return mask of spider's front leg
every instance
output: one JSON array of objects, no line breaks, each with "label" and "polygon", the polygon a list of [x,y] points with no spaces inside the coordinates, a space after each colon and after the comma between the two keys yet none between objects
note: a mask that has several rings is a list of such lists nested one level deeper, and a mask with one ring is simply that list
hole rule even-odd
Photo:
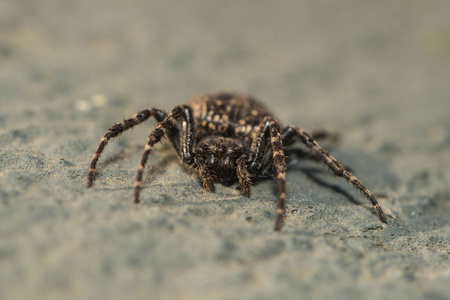
[{"label": "spider's front leg", "polygon": [[155,117],[158,122],[161,122],[167,115],[164,111],[157,109],[149,109],[143,110],[138,113],[130,118],[118,123],[117,123],[110,127],[103,137],[95,152],[92,160],[90,164],[90,168],[88,173],[87,186],[88,188],[93,186],[94,176],[96,167],[99,157],[110,140],[116,137],[137,125],[142,123],[151,117]]},{"label": "spider's front leg", "polygon": [[[190,165],[194,163],[193,149],[195,145],[195,134],[194,119],[192,113],[191,107],[184,105],[179,105],[174,108],[169,115],[168,115],[160,122],[149,136],[140,162],[138,168],[134,189],[134,203],[139,203],[139,196],[141,187],[141,183],[146,162],[155,144],[158,143],[165,134],[169,135],[176,151],[180,158],[186,163]],[[182,118],[181,126],[182,130],[180,131],[177,123],[179,118]]]},{"label": "spider's front leg", "polygon": [[331,155],[318,144],[311,135],[302,129],[292,126],[288,126],[283,133],[283,140],[287,143],[291,143],[290,139],[294,139],[299,138],[306,146],[311,153],[319,160],[326,164],[336,176],[343,177],[362,193],[365,197],[369,199],[375,210],[378,217],[383,223],[387,223],[386,216],[373,194],[363,185],[361,181],[354,176],[348,171],[345,168],[338,160]]},{"label": "spider's front leg", "polygon": [[286,165],[280,126],[278,121],[271,117],[267,117],[260,123],[259,133],[252,143],[251,149],[251,153],[248,170],[252,173],[260,172],[264,164],[262,163],[269,144],[272,155],[273,168],[276,170],[278,196],[277,203],[277,212],[275,224],[275,231],[281,230],[283,223],[285,208],[286,193],[285,188]]}]

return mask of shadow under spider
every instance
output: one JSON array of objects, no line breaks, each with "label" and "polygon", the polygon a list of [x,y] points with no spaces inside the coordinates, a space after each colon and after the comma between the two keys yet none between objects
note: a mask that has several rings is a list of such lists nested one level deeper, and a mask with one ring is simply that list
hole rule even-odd
[{"label": "shadow under spider", "polygon": [[137,152],[139,148],[135,147],[135,149],[131,151],[128,149],[124,149],[117,153],[107,158],[100,164],[99,165],[100,168],[104,168],[110,165],[111,164],[121,161],[128,157],[133,153]]},{"label": "shadow under spider", "polygon": [[317,168],[313,168],[297,167],[298,170],[302,172],[311,180],[319,185],[323,187],[325,187],[335,192],[344,196],[348,200],[352,203],[357,205],[361,205],[361,203],[356,200],[355,197],[348,192],[337,184],[332,184],[322,179],[318,176],[316,174],[320,173],[324,173],[324,170],[322,170]]},{"label": "shadow under spider", "polygon": [[[342,195],[349,200],[353,204],[361,205],[350,193],[336,184],[332,184],[322,179],[319,176],[315,175],[319,173],[324,174],[324,173],[328,174],[330,173],[325,170],[313,167],[307,167],[301,166],[301,162],[307,160],[318,162],[316,158],[310,153],[300,148],[289,148],[285,150],[286,158],[287,172],[295,171],[299,171],[303,173],[311,180],[321,186],[332,190],[333,191]],[[275,175],[272,171],[268,171],[268,172],[253,179],[254,183],[262,182],[268,180],[276,180]],[[347,170],[351,172],[351,168],[344,166]],[[276,187],[273,192],[276,193]]]},{"label": "shadow under spider", "polygon": [[[307,160],[318,161],[311,154],[299,148],[286,149],[287,158],[286,162],[288,166],[288,172],[293,171],[299,171],[306,175],[311,180],[321,186],[329,189],[343,196],[352,203],[358,205],[362,205],[351,194],[337,184],[332,184],[320,178],[317,174],[329,174],[325,170],[313,167],[305,167],[300,165],[302,161]],[[164,174],[169,164],[173,162],[177,161],[177,156],[165,147],[158,152],[163,154],[161,159],[160,159],[146,171],[146,175],[147,179],[145,180],[147,183],[157,176]],[[113,163],[123,160],[136,152],[140,151],[141,147],[136,147],[132,150],[127,149],[123,150],[104,161],[102,165],[102,169]],[[269,180],[276,180],[275,175],[270,171],[263,175],[259,175],[251,180],[255,184]],[[128,187],[114,188],[100,188],[103,190],[133,190],[132,186]],[[218,183],[225,186],[230,187],[236,184],[236,180],[232,182],[228,182]],[[184,168],[184,171],[193,176],[195,176],[196,172],[189,168]],[[345,168],[351,172],[349,167],[345,166]],[[240,201],[234,199],[230,201]],[[235,189],[239,190],[239,186]]]},{"label": "shadow under spider", "polygon": [[[171,151],[169,147],[163,147],[157,152],[162,154],[163,157],[157,161],[154,165],[149,165],[146,174],[147,182],[156,176],[164,174],[167,167],[172,161],[177,161],[177,157],[175,153]],[[142,152],[142,147],[136,146],[131,149],[124,149],[112,155],[99,164],[98,171],[94,174],[94,178],[97,180],[100,176],[101,169],[105,169],[110,165],[124,160],[132,156],[136,153]],[[103,190],[130,190],[134,188],[131,186],[128,188],[119,188],[115,189],[111,188],[103,188]]]}]

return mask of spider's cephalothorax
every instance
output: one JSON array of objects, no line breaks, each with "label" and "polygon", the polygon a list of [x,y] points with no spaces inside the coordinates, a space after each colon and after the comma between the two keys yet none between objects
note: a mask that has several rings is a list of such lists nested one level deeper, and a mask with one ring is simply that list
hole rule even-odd
[{"label": "spider's cephalothorax", "polygon": [[138,203],[144,169],[149,155],[154,146],[164,136],[168,137],[182,162],[196,169],[205,188],[211,192],[215,191],[214,186],[217,182],[227,184],[237,181],[243,195],[249,197],[251,192],[251,179],[270,172],[276,175],[278,194],[275,230],[281,230],[285,208],[285,197],[286,153],[294,142],[299,141],[319,160],[325,163],[335,175],[344,178],[365,195],[371,202],[380,220],[386,224],[386,217],[373,194],[355,177],[315,141],[314,137],[300,128],[293,126],[282,127],[280,123],[262,104],[251,97],[232,93],[215,93],[194,97],[185,105],[178,105],[168,114],[161,110],[152,108],[144,110],[130,118],[112,126],[103,137],[93,157],[88,175],[88,188],[93,185],[95,169],[99,157],[109,140],[116,137],[125,131],[145,121],[150,117],[154,117],[159,123],[148,138],[138,169],[134,191],[134,202]]},{"label": "spider's cephalothorax", "polygon": [[[248,158],[246,149],[242,142],[237,139],[218,136],[209,136],[204,138],[194,150],[194,168],[198,169],[201,178],[205,187],[210,191],[214,192],[214,187],[213,182],[228,183],[235,182],[237,177],[244,180],[249,176],[246,170],[246,163]],[[248,190],[248,196],[250,191]]]}]

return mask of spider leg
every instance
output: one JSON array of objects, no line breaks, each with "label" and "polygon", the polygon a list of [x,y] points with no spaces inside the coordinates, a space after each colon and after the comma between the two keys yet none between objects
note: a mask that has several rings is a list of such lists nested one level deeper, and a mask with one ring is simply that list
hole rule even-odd
[{"label": "spider leg", "polygon": [[267,140],[270,135],[269,131],[271,118],[267,118],[259,125],[259,133],[257,137],[253,141],[251,145],[251,149],[249,161],[250,163],[248,167],[248,171],[252,173],[258,173],[261,169],[263,161],[265,157],[265,153],[267,152]]},{"label": "spider leg", "polygon": [[140,111],[135,115],[130,118],[118,123],[117,123],[110,127],[103,137],[95,152],[92,160],[90,164],[90,167],[88,175],[87,186],[88,188],[93,186],[94,176],[96,165],[98,161],[99,157],[110,140],[118,136],[126,131],[131,128],[145,121],[150,117],[154,117],[159,123],[166,117],[166,113],[161,110],[152,108]]},{"label": "spider leg", "polygon": [[[193,149],[195,141],[193,138],[195,136],[193,118],[190,106],[180,105],[177,106],[160,122],[149,136],[138,168],[134,189],[134,203],[139,203],[139,198],[141,183],[146,162],[155,144],[159,142],[164,135],[167,134],[172,138],[172,142],[177,151],[178,155],[188,164],[192,164],[194,161]],[[182,124],[183,131],[181,137],[177,123],[177,119],[181,117],[183,119]],[[176,139],[178,136],[181,140],[179,151],[176,146],[180,144]]]},{"label": "spider leg", "polygon": [[247,197],[250,197],[251,193],[251,184],[250,175],[248,171],[247,170],[245,165],[248,159],[246,155],[242,155],[237,161],[237,170],[236,172],[238,177],[239,183],[238,183],[241,189],[242,194]]},{"label": "spider leg", "polygon": [[319,160],[325,163],[331,170],[337,176],[345,178],[345,179],[361,192],[364,196],[370,200],[379,218],[383,223],[387,223],[387,220],[385,214],[373,194],[363,185],[361,181],[354,176],[348,171],[345,168],[338,160],[331,155],[318,144],[309,133],[300,128],[289,126],[284,130],[287,136],[294,134],[299,137],[301,141],[305,144],[309,151]]},{"label": "spider leg", "polygon": [[191,108],[188,106],[182,106],[182,116],[183,120],[182,125],[182,134],[180,138],[181,142],[181,156],[182,160],[189,165],[192,165],[194,162],[194,157],[193,150],[196,144],[195,123],[194,117]]},{"label": "spider leg", "polygon": [[[272,156],[271,149],[266,147],[267,143],[269,121],[267,122],[260,129],[258,139],[258,141],[252,145],[254,149],[252,147],[252,158],[250,159],[251,163],[248,168],[252,173],[264,174],[268,172],[272,164]],[[287,129],[282,132],[283,145],[285,148],[286,161],[292,161],[292,157],[294,156],[298,158],[314,158],[311,154],[300,149],[292,148],[287,148],[290,145],[294,144],[296,135],[295,131]],[[313,132],[312,136],[316,139],[330,139],[335,142],[338,139],[336,135],[322,130]]]},{"label": "spider leg", "polygon": [[271,117],[266,117],[260,125],[259,135],[254,140],[251,147],[251,155],[249,169],[250,171],[255,170],[260,170],[264,155],[268,150],[266,149],[269,142],[270,144],[273,164],[272,164],[276,174],[277,180],[278,199],[277,200],[277,214],[275,224],[275,231],[281,230],[285,209],[285,202],[286,198],[285,185],[286,167],[285,156],[283,148],[282,137],[279,123]]},{"label": "spider leg", "polygon": [[277,214],[275,224],[275,231],[280,231],[283,224],[283,220],[285,209],[285,205],[286,195],[285,188],[286,166],[285,158],[279,124],[272,119],[270,129],[270,133],[274,167],[276,172],[277,178],[278,191],[277,210]]}]

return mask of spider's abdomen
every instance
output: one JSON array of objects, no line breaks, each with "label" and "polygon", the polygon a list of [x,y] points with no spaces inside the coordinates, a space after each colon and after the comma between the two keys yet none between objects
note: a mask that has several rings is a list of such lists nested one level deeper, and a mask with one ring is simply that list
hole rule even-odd
[{"label": "spider's abdomen", "polygon": [[261,103],[250,96],[232,93],[215,93],[213,94],[207,94],[194,97],[189,101],[188,105],[191,106],[196,123],[197,129],[201,135],[206,135],[213,134],[231,137],[236,136],[240,136],[246,139],[251,137],[251,133],[255,132],[265,116],[272,116],[268,109]]}]

